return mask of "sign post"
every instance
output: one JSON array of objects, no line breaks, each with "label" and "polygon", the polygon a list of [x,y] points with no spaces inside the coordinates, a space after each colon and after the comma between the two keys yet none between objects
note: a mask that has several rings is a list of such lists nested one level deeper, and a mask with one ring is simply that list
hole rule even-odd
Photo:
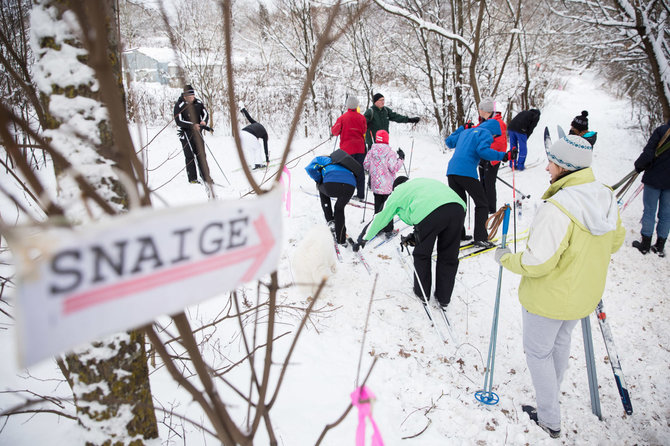
[{"label": "sign post", "polygon": [[143,209],[94,225],[72,229],[51,229],[34,236],[21,236],[20,231],[10,238],[10,244],[16,256],[19,281],[17,305],[17,322],[20,364],[27,366],[83,343],[108,334],[137,327],[152,322],[158,315],[179,313],[187,306],[224,293],[275,270],[280,252],[282,190],[278,188],[253,200],[217,201],[185,207],[156,210]]}]

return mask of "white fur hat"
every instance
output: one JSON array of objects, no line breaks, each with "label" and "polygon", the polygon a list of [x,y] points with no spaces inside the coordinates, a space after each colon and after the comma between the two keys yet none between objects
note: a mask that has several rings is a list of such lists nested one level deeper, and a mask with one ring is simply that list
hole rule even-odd
[{"label": "white fur hat", "polygon": [[583,138],[577,135],[567,135],[554,143],[546,150],[548,159],[560,167],[570,171],[576,171],[590,166],[592,162],[593,149],[589,142]]},{"label": "white fur hat", "polygon": [[358,107],[359,103],[357,97],[353,95],[349,95],[346,99],[345,105],[347,109],[355,109]]}]

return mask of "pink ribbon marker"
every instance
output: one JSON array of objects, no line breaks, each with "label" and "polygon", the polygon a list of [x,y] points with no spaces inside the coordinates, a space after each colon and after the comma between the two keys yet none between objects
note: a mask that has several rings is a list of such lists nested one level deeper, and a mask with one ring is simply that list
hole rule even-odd
[{"label": "pink ribbon marker", "polygon": [[358,424],[356,434],[356,446],[365,446],[365,434],[366,426],[365,419],[368,417],[373,428],[372,446],[384,446],[381,434],[372,416],[371,409],[371,402],[376,396],[366,387],[359,387],[351,393],[351,397],[352,405],[358,408]]},{"label": "pink ribbon marker", "polygon": [[[291,196],[291,177],[290,170],[284,164],[282,176],[280,178],[280,183],[285,186],[285,192],[283,197],[288,215],[290,218]],[[288,185],[284,185],[284,176],[286,176]]]}]

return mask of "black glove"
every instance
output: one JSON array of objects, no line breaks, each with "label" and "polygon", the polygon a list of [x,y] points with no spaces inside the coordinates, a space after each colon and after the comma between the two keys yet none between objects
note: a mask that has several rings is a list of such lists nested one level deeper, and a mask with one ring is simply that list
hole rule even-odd
[{"label": "black glove", "polygon": [[408,118],[408,122],[411,123],[418,123],[420,121],[420,117],[411,117],[413,118]]},{"label": "black glove", "polygon": [[412,246],[412,247],[416,246],[416,239],[414,234],[413,232],[405,236],[401,235],[401,243],[400,241],[401,246]]},{"label": "black glove", "polygon": [[204,125],[200,125],[200,128],[203,130],[205,130],[213,133],[213,129],[211,127]]},{"label": "black glove", "polygon": [[473,122],[469,120],[469,121],[464,124],[464,128],[467,129],[474,127],[474,126]]},{"label": "black glove", "polygon": [[635,170],[638,174],[644,171],[645,169],[646,168],[640,167],[635,166]]},{"label": "black glove", "polygon": [[405,154],[403,150],[399,148],[397,151],[398,157],[402,160],[406,159],[405,158]]},{"label": "black glove", "polygon": [[505,153],[505,155],[502,161],[505,161],[516,160],[518,152],[518,149],[514,148],[513,149]]}]

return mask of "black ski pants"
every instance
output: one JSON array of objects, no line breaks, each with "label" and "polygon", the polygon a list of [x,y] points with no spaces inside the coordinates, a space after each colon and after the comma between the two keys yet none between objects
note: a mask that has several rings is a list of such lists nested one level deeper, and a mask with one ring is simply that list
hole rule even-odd
[{"label": "black ski pants", "polygon": [[[474,226],[474,241],[485,241],[489,238],[486,229],[486,222],[488,215],[488,202],[481,183],[475,178],[465,176],[451,175],[447,176],[449,187],[453,190],[465,201],[467,200],[466,193],[473,199],[475,205]],[[465,236],[465,226],[462,229],[462,236]]]},{"label": "black ski pants", "polygon": [[415,226],[415,237],[417,242],[413,252],[414,266],[416,273],[414,280],[414,293],[421,298],[422,293],[417,276],[421,281],[426,298],[430,300],[431,292],[431,279],[432,253],[437,241],[437,261],[435,269],[435,296],[441,305],[449,305],[459,264],[460,233],[464,223],[465,211],[459,203],[448,203],[437,208]]},{"label": "black ski pants", "polygon": [[483,187],[488,205],[488,213],[492,214],[497,211],[496,204],[497,199],[496,186],[497,174],[500,166],[500,162],[493,165],[487,160],[483,160],[479,166],[479,171],[480,181]]},{"label": "black ski pants", "polygon": [[[360,176],[362,177],[356,179],[357,184],[356,187],[357,197],[364,201],[365,197],[366,186],[365,181],[365,175]],[[365,159],[366,153],[356,153],[356,154],[349,155],[355,160],[362,166]]]},{"label": "black ski pants", "polygon": [[[196,162],[203,182],[209,182],[209,172],[204,151],[205,150],[204,141],[200,133],[191,131],[184,131],[183,135],[180,138],[185,158],[186,168],[189,182],[197,180]],[[203,153],[199,153],[201,149]]]},{"label": "black ski pants", "polygon": [[[374,210],[375,214],[379,213],[383,209],[385,201],[388,199],[389,195],[378,194],[374,193]],[[391,220],[380,232],[388,233],[393,231],[393,220]]]},{"label": "black ski pants", "polygon": [[[346,234],[345,215],[344,210],[346,205],[353,195],[355,187],[349,184],[332,182],[322,183],[319,187],[320,198],[325,218],[328,223],[334,219],[335,223],[335,233],[337,243],[343,244],[346,240]],[[331,198],[336,198],[336,200],[333,213]]]}]

